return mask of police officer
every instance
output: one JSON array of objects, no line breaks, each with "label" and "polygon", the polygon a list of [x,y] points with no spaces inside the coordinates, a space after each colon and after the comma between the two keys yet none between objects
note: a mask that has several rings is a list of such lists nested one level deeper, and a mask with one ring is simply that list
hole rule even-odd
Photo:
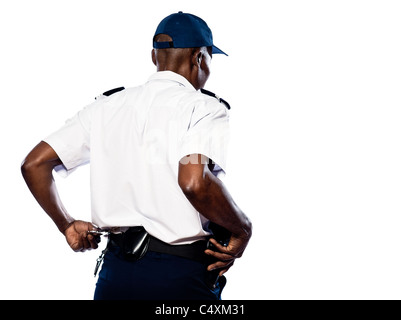
[{"label": "police officer", "polygon": [[[104,259],[95,290],[95,299],[220,299],[225,282],[224,274],[243,253],[251,236],[252,229],[250,221],[235,203],[219,178],[226,171],[226,151],[228,139],[228,104],[203,88],[210,74],[210,65],[213,54],[226,54],[213,44],[212,32],[203,20],[191,14],[181,12],[165,17],[158,26],[153,41],[152,60],[158,69],[144,85],[133,88],[119,88],[105,93],[66,122],[64,126],[40,142],[27,156],[22,165],[22,173],[31,192],[47,214],[51,217],[74,251],[83,251],[97,248],[101,233],[107,232],[108,243],[99,260]],[[61,203],[52,174],[53,170],[67,176],[78,167],[91,162],[91,188],[92,222],[75,220]]]}]

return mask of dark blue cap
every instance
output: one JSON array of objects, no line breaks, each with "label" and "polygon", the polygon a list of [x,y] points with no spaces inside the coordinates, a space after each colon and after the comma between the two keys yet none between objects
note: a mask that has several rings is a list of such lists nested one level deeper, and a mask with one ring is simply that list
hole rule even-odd
[{"label": "dark blue cap", "polygon": [[157,42],[153,41],[153,48],[157,49],[174,48],[197,48],[205,46],[207,47],[211,46],[213,54],[227,54],[215,46],[213,44],[213,37],[210,29],[204,20],[194,15],[180,11],[180,12],[170,15],[163,19],[158,26],[154,37],[160,34],[165,34],[171,37],[173,41],[167,42]]}]

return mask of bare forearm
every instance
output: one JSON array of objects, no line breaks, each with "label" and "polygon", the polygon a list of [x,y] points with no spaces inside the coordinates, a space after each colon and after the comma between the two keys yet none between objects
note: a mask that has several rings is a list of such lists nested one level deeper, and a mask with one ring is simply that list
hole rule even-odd
[{"label": "bare forearm", "polygon": [[33,160],[28,154],[28,156],[21,167],[22,174],[31,192],[39,204],[55,223],[59,230],[63,233],[69,224],[75,220],[68,214],[61,201],[52,175],[52,171],[55,164],[54,161],[41,162]]},{"label": "bare forearm", "polygon": [[252,226],[250,221],[234,201],[223,183],[210,172],[206,172],[204,175],[203,181],[196,189],[184,193],[193,206],[198,211],[209,220],[225,228],[239,237],[250,238],[252,231]]}]

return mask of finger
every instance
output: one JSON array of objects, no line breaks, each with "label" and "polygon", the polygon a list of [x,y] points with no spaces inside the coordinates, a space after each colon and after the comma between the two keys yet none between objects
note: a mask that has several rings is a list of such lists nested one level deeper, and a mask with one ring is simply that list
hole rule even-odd
[{"label": "finger", "polygon": [[231,268],[232,264],[231,265],[219,272],[219,276],[221,277],[222,276]]},{"label": "finger", "polygon": [[242,256],[243,250],[245,249],[241,249],[238,245],[238,247],[232,244],[230,240],[230,243],[226,246],[224,246],[217,242],[215,239],[211,238],[210,240],[212,244],[216,247],[217,250],[221,252],[237,258]]},{"label": "finger", "polygon": [[94,238],[97,244],[101,242],[101,236],[99,235],[95,235]]},{"label": "finger", "polygon": [[228,266],[233,264],[233,260],[229,260],[231,261],[217,261],[211,264],[207,267],[207,270],[210,271],[218,269],[226,268]]},{"label": "finger", "polygon": [[225,268],[224,268],[219,272],[219,276],[221,276],[229,270],[233,265],[235,261],[235,260],[236,259],[232,260],[231,264],[230,264]]},{"label": "finger", "polygon": [[70,245],[71,249],[75,252],[79,252],[82,251],[83,248],[79,242],[76,242]]},{"label": "finger", "polygon": [[82,252],[86,250],[91,248],[91,245],[88,239],[88,236],[92,236],[90,235],[84,234],[81,236],[82,246],[82,250],[81,250]]},{"label": "finger", "polygon": [[207,255],[215,257],[218,260],[225,261],[233,259],[233,256],[227,253],[223,253],[215,251],[213,251],[209,249],[205,250],[205,252]]},{"label": "finger", "polygon": [[213,238],[210,238],[209,241],[215,246],[218,251],[223,252],[227,252],[227,247],[226,247],[222,245],[217,241]]},{"label": "finger", "polygon": [[[91,248],[94,249],[96,249],[98,247],[98,243],[97,239],[93,235],[89,234],[87,237],[88,240]],[[99,239],[100,241],[100,236]]]},{"label": "finger", "polygon": [[226,269],[230,268],[233,264],[234,262],[234,258],[233,260],[224,262],[220,261],[214,263],[208,266],[207,269],[209,271],[211,271],[219,269]]}]

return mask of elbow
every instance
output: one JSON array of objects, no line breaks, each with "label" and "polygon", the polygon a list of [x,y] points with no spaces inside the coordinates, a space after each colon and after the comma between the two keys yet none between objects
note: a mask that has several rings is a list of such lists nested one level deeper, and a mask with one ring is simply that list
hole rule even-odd
[{"label": "elbow", "polygon": [[57,155],[51,147],[44,142],[40,142],[26,157],[22,162],[21,167],[21,172],[26,181],[28,177],[40,175],[51,175],[53,168],[62,162]]},{"label": "elbow", "polygon": [[35,167],[36,169],[38,165],[37,161],[35,161],[29,157],[29,155],[22,161],[21,168],[21,172],[24,178],[26,178],[29,174],[31,172],[35,170]]},{"label": "elbow", "polygon": [[21,167],[21,171],[22,175],[25,179],[29,176],[30,176],[36,172],[41,168],[42,168],[45,163],[40,157],[36,157],[31,154],[28,154],[26,158],[22,161]]},{"label": "elbow", "polygon": [[205,181],[202,179],[179,179],[178,183],[185,196],[190,199],[201,197],[201,195],[205,193],[205,191],[207,188],[205,185]]}]

